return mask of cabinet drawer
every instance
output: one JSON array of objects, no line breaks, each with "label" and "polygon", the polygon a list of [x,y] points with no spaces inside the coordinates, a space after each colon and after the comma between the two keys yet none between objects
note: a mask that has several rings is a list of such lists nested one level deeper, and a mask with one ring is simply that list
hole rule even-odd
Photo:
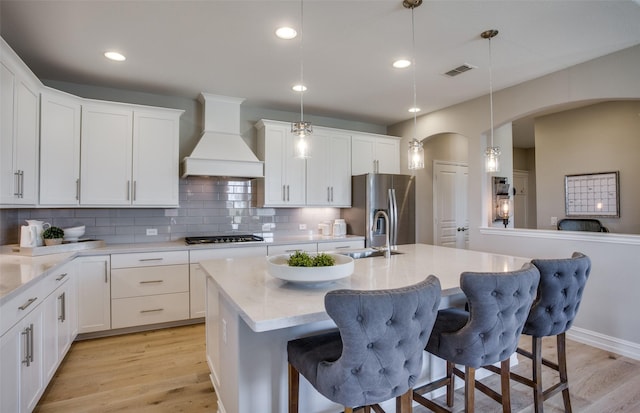
[{"label": "cabinet drawer", "polygon": [[46,296],[54,290],[49,290],[43,280],[39,280],[33,285],[7,301],[0,306],[0,336],[4,334],[7,330],[17,323],[45,300]]},{"label": "cabinet drawer", "polygon": [[137,267],[167,265],[188,264],[189,260],[189,255],[187,250],[182,251],[168,251],[160,252],[138,253],[112,254],[111,257],[111,267],[114,268]]},{"label": "cabinet drawer", "polygon": [[115,299],[112,300],[112,328],[120,328],[189,319],[189,292],[165,294],[151,296],[127,298]]},{"label": "cabinet drawer", "polygon": [[111,292],[112,298],[122,298],[144,296],[159,294],[165,294],[189,291],[189,268],[187,263],[180,265],[173,265],[137,268],[123,268],[111,270]]},{"label": "cabinet drawer", "polygon": [[318,242],[318,251],[338,251],[346,249],[359,249],[364,248],[364,240],[360,239],[358,240],[344,241],[322,242]]},{"label": "cabinet drawer", "polygon": [[305,243],[303,244],[296,244],[268,246],[268,254],[269,256],[285,254],[292,254],[297,251],[303,251],[309,253],[317,253],[317,243]]}]

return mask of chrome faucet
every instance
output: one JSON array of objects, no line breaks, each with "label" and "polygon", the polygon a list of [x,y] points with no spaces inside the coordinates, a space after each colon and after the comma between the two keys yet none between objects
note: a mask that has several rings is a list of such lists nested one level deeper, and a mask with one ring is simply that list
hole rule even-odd
[{"label": "chrome faucet", "polygon": [[380,216],[383,216],[385,220],[385,237],[386,249],[384,253],[385,258],[390,258],[391,254],[390,241],[390,226],[389,217],[386,212],[382,210],[378,210],[375,214],[373,220],[373,224],[372,231],[376,230],[377,221]]}]

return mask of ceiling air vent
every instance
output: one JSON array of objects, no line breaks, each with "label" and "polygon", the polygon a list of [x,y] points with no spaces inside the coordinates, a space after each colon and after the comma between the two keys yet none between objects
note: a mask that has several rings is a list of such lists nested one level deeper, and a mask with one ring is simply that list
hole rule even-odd
[{"label": "ceiling air vent", "polygon": [[477,67],[471,65],[467,63],[464,64],[448,71],[443,74],[450,77],[454,77]]}]

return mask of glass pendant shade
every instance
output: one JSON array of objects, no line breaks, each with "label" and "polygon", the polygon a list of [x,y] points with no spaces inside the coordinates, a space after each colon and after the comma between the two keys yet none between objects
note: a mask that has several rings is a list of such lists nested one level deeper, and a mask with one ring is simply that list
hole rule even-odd
[{"label": "glass pendant shade", "polygon": [[501,151],[499,147],[487,147],[485,154],[485,166],[486,172],[500,172],[500,164],[499,159]]},{"label": "glass pendant shade", "polygon": [[413,139],[409,144],[408,157],[408,169],[413,170],[420,169],[424,169],[424,151],[422,142],[418,141],[417,139]]}]

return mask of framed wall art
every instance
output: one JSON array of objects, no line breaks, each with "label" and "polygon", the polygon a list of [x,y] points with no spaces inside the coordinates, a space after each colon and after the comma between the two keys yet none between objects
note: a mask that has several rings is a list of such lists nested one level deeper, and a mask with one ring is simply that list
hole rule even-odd
[{"label": "framed wall art", "polygon": [[572,175],[565,175],[565,210],[566,216],[601,217],[620,217],[619,200],[619,171],[614,172],[596,173]]}]

